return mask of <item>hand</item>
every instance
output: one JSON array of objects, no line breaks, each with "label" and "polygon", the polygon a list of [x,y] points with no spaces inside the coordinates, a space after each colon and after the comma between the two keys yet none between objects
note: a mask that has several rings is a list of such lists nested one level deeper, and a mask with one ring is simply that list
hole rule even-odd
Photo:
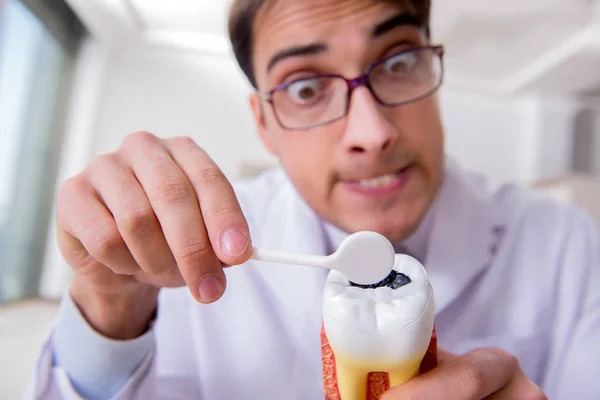
[{"label": "hand", "polygon": [[463,356],[459,357],[443,351],[439,351],[439,364],[438,368],[417,377],[405,384],[391,389],[380,400],[497,400],[548,400],[541,389],[528,379],[519,366],[517,359],[513,356],[499,349],[489,348],[476,350]]},{"label": "hand", "polygon": [[128,136],[117,151],[98,156],[79,174],[66,181],[60,188],[57,201],[58,242],[63,255],[75,273],[70,295],[91,325],[102,334],[115,339],[129,339],[142,335],[156,308],[159,288],[186,286],[198,302],[211,303],[219,299],[225,288],[224,266],[241,264],[250,258],[252,249],[248,226],[230,183],[209,156],[189,138],[160,139],[148,133],[139,132]]}]

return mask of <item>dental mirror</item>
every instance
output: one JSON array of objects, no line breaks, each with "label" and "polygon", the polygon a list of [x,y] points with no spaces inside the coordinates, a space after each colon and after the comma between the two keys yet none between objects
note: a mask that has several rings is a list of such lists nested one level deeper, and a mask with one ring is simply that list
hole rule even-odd
[{"label": "dental mirror", "polygon": [[382,235],[374,232],[362,231],[351,235],[344,240],[336,252],[329,256],[302,255],[288,254],[284,252],[254,248],[252,259],[260,261],[298,265],[325,268],[338,271],[352,282],[363,285],[373,284],[383,280],[391,273],[395,260],[395,251],[391,243]]}]

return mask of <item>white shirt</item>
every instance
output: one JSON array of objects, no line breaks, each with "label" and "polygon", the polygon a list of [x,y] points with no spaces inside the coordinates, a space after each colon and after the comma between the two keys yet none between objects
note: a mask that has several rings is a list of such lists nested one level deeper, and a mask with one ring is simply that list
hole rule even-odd
[{"label": "white shirt", "polygon": [[[459,355],[479,347],[498,346],[517,356],[525,373],[544,389],[550,399],[600,399],[600,315],[600,256],[597,226],[583,210],[546,200],[509,185],[492,191],[484,180],[449,164],[442,189],[421,228],[403,244],[421,254],[436,296],[436,323],[439,346]],[[323,399],[320,344],[321,296],[327,271],[293,266],[259,264],[252,261],[227,270],[228,289],[221,300],[209,306],[195,303],[186,288],[161,290],[158,318],[152,330],[135,342],[115,343],[93,333],[66,297],[57,325],[40,353],[35,391],[43,399],[76,398],[77,389],[89,398],[110,393],[113,399],[311,399]],[[328,242],[335,246],[344,234],[331,235],[332,230],[305,204],[282,171],[278,170],[236,186],[236,191],[250,225],[253,245],[297,253],[328,254]],[[118,347],[134,343],[141,347],[134,369],[124,374],[122,366],[126,364]]]}]

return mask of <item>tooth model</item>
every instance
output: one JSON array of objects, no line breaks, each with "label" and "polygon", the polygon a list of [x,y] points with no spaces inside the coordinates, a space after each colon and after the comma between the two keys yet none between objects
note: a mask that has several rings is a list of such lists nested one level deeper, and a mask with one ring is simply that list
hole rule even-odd
[{"label": "tooth model", "polygon": [[406,255],[396,255],[393,271],[384,281],[368,286],[354,284],[337,271],[332,270],[329,274],[324,291],[323,308],[323,367],[326,398],[330,400],[364,400],[377,399],[389,387],[395,387],[408,381],[424,370],[424,363],[429,370],[436,365],[436,340],[434,328],[434,295],[424,267],[415,259]]}]

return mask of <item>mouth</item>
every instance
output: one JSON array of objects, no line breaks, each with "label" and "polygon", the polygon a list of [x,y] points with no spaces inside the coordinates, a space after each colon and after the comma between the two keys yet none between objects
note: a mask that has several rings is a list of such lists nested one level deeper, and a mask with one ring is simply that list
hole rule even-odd
[{"label": "mouth", "polygon": [[391,173],[386,173],[370,177],[354,179],[343,179],[342,183],[349,188],[355,191],[365,194],[381,194],[396,190],[402,186],[408,179],[413,164],[408,165]]}]

